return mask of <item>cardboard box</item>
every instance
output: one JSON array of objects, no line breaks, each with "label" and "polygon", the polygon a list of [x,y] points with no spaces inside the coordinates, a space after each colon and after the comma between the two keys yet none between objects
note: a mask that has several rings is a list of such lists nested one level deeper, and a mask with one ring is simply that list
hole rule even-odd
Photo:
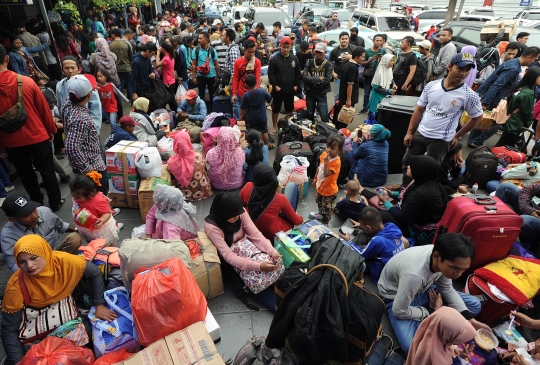
[{"label": "cardboard box", "polygon": [[484,27],[480,32],[480,37],[481,41],[488,41],[490,37],[494,36],[500,31],[499,24],[502,22],[506,23],[504,27],[505,31],[504,35],[501,41],[510,41],[510,39],[514,33],[516,28],[516,20],[499,20],[497,21],[489,21],[485,22]]},{"label": "cardboard box", "polygon": [[182,330],[176,332],[152,344],[145,349],[124,361],[114,365],[224,365],[225,363],[219,354],[210,336],[206,330],[203,322],[198,322]]},{"label": "cardboard box", "polygon": [[209,309],[207,309],[207,313],[204,321],[205,327],[211,338],[214,343],[216,343],[220,342],[221,338],[221,333],[219,324],[217,322]]},{"label": "cardboard box", "polygon": [[245,132],[247,130],[246,126],[245,121],[239,120],[238,122],[237,120],[237,125],[239,128],[241,132]]},{"label": "cardboard box", "polygon": [[224,293],[224,289],[221,270],[220,260],[216,248],[203,230],[198,232],[198,237],[201,248],[202,256],[196,257],[188,267],[195,278],[198,285],[204,295],[208,299],[218,296]]},{"label": "cardboard box", "polygon": [[110,203],[112,207],[119,208],[135,208],[139,207],[139,204],[138,195],[131,195],[121,194],[109,193],[108,196],[112,201]]},{"label": "cardboard box", "polygon": [[127,175],[137,175],[137,171],[135,163],[135,157],[137,153],[143,149],[148,147],[148,142],[142,142],[122,141],[110,148],[105,152],[106,156],[107,173],[124,174],[124,166],[127,166]]},{"label": "cardboard box", "polygon": [[[305,198],[308,196],[310,183],[309,180],[302,184],[297,184],[297,185],[299,192],[299,198]],[[277,192],[279,193],[283,193],[285,188],[284,186],[278,185]]]},{"label": "cardboard box", "polygon": [[140,182],[140,178],[136,175],[128,175],[127,186],[126,185],[126,181],[122,174],[117,174],[109,173],[109,192],[116,194],[122,194],[137,195]]},{"label": "cardboard box", "polygon": [[162,165],[161,177],[153,177],[146,179],[141,180],[138,192],[139,207],[140,209],[142,219],[145,224],[146,220],[146,216],[148,212],[154,204],[153,197],[155,186],[160,184],[165,185],[172,186],[172,179],[168,169],[168,165]]}]

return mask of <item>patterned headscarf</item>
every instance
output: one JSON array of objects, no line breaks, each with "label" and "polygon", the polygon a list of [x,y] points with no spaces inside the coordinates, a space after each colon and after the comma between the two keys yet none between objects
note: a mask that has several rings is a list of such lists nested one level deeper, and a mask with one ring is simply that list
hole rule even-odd
[{"label": "patterned headscarf", "polygon": [[116,69],[116,63],[113,58],[112,53],[110,50],[107,40],[102,38],[98,38],[95,42],[96,46],[96,68],[104,70],[108,72],[110,76],[112,81],[116,86],[120,85],[120,81]]},{"label": "patterned headscarf", "polygon": [[196,235],[199,230],[199,226],[194,217],[196,214],[196,208],[192,203],[185,202],[184,197],[181,191],[175,187],[163,185],[157,185],[154,192],[154,203],[158,209],[156,212],[156,218],[163,221],[170,223],[186,231]]},{"label": "patterned headscarf", "polygon": [[210,150],[207,155],[207,161],[212,165],[212,169],[215,169],[223,184],[226,184],[240,164],[241,167],[245,161],[245,153],[240,147],[232,128],[228,127],[222,127],[218,134],[217,141],[217,145]]}]

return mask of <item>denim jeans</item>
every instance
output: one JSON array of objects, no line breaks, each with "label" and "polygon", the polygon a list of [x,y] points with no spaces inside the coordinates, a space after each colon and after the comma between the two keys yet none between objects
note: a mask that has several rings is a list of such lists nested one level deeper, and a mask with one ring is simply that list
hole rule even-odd
[{"label": "denim jeans", "polygon": [[291,182],[290,182],[285,186],[284,193],[285,197],[287,198],[293,209],[295,212],[297,209],[298,202],[299,196],[299,190],[295,183]]},{"label": "denim jeans", "polygon": [[[393,305],[393,301],[386,305],[386,310],[391,324],[403,351],[408,352],[414,336],[422,321],[412,320],[402,320],[395,317],[392,310]],[[480,301],[475,297],[461,292],[457,292],[463,300],[465,305],[473,317],[480,313],[481,307]],[[421,307],[427,307],[429,304],[429,290],[426,290],[425,292],[419,295],[411,302],[410,306]],[[430,288],[435,290],[435,285]]]},{"label": "denim jeans", "polygon": [[131,76],[131,71],[127,71],[129,72],[117,72],[120,82],[118,89],[122,92],[124,87],[125,86],[127,90],[127,98],[131,101],[132,97]]},{"label": "denim jeans", "polygon": [[102,113],[103,115],[103,119],[108,119],[110,123],[111,127],[111,129],[115,127],[116,125],[117,116],[117,112],[107,112],[103,111]]},{"label": "denim jeans", "polygon": [[327,123],[329,122],[328,109],[327,94],[319,95],[310,93],[306,93],[306,105],[308,114],[312,121],[314,120],[315,107],[317,106],[318,112],[319,110],[320,117],[323,122]]},{"label": "denim jeans", "polygon": [[231,102],[233,106],[233,115],[236,120],[240,120],[240,109],[242,98],[243,97],[238,96],[236,97],[236,101],[234,104],[232,101],[232,95],[231,98]]},{"label": "denim jeans", "polygon": [[9,177],[2,166],[1,164],[0,167],[0,198],[6,198],[8,195],[5,189],[6,187],[10,187],[14,185],[10,181]]},{"label": "denim jeans", "polygon": [[335,79],[334,80],[334,101],[336,102],[339,98],[340,80],[341,79],[337,78]]},{"label": "denim jeans", "polygon": [[515,185],[509,182],[505,182],[500,184],[496,189],[495,196],[502,200],[502,201],[508,205],[518,214],[522,214],[521,210],[519,206],[518,195],[520,189]]},{"label": "denim jeans", "polygon": [[363,109],[368,110],[368,106],[370,94],[372,89],[372,84],[373,78],[370,78],[364,77],[364,92]]},{"label": "denim jeans", "polygon": [[467,139],[467,144],[468,146],[472,144],[479,146],[483,145],[485,141],[486,141],[495,134],[497,133],[497,131],[501,129],[500,125],[494,123],[490,129],[486,131],[483,131],[474,129],[470,131],[468,141]]}]

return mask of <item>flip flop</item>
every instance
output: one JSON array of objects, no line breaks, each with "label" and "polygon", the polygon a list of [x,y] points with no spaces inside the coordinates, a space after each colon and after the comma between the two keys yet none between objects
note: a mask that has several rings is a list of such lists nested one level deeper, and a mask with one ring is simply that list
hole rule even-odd
[{"label": "flip flop", "polygon": [[277,147],[273,144],[269,144],[268,147],[269,150],[272,150],[276,148]]},{"label": "flip flop", "polygon": [[59,211],[65,202],[65,199],[61,199],[59,205],[54,208],[51,208],[52,211],[55,212]]},{"label": "flip flop", "polygon": [[277,130],[274,128],[271,129],[269,134],[273,136],[275,136],[277,134]]}]

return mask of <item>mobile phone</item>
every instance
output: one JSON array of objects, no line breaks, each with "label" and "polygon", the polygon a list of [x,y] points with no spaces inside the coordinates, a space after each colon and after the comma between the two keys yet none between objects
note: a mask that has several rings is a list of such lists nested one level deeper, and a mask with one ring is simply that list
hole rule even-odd
[{"label": "mobile phone", "polygon": [[339,232],[344,235],[349,234],[349,235],[353,235],[355,230],[354,225],[354,224],[351,219],[347,219],[344,223],[339,229]]},{"label": "mobile phone", "polygon": [[380,56],[384,55],[381,53],[376,54],[379,56]]}]

